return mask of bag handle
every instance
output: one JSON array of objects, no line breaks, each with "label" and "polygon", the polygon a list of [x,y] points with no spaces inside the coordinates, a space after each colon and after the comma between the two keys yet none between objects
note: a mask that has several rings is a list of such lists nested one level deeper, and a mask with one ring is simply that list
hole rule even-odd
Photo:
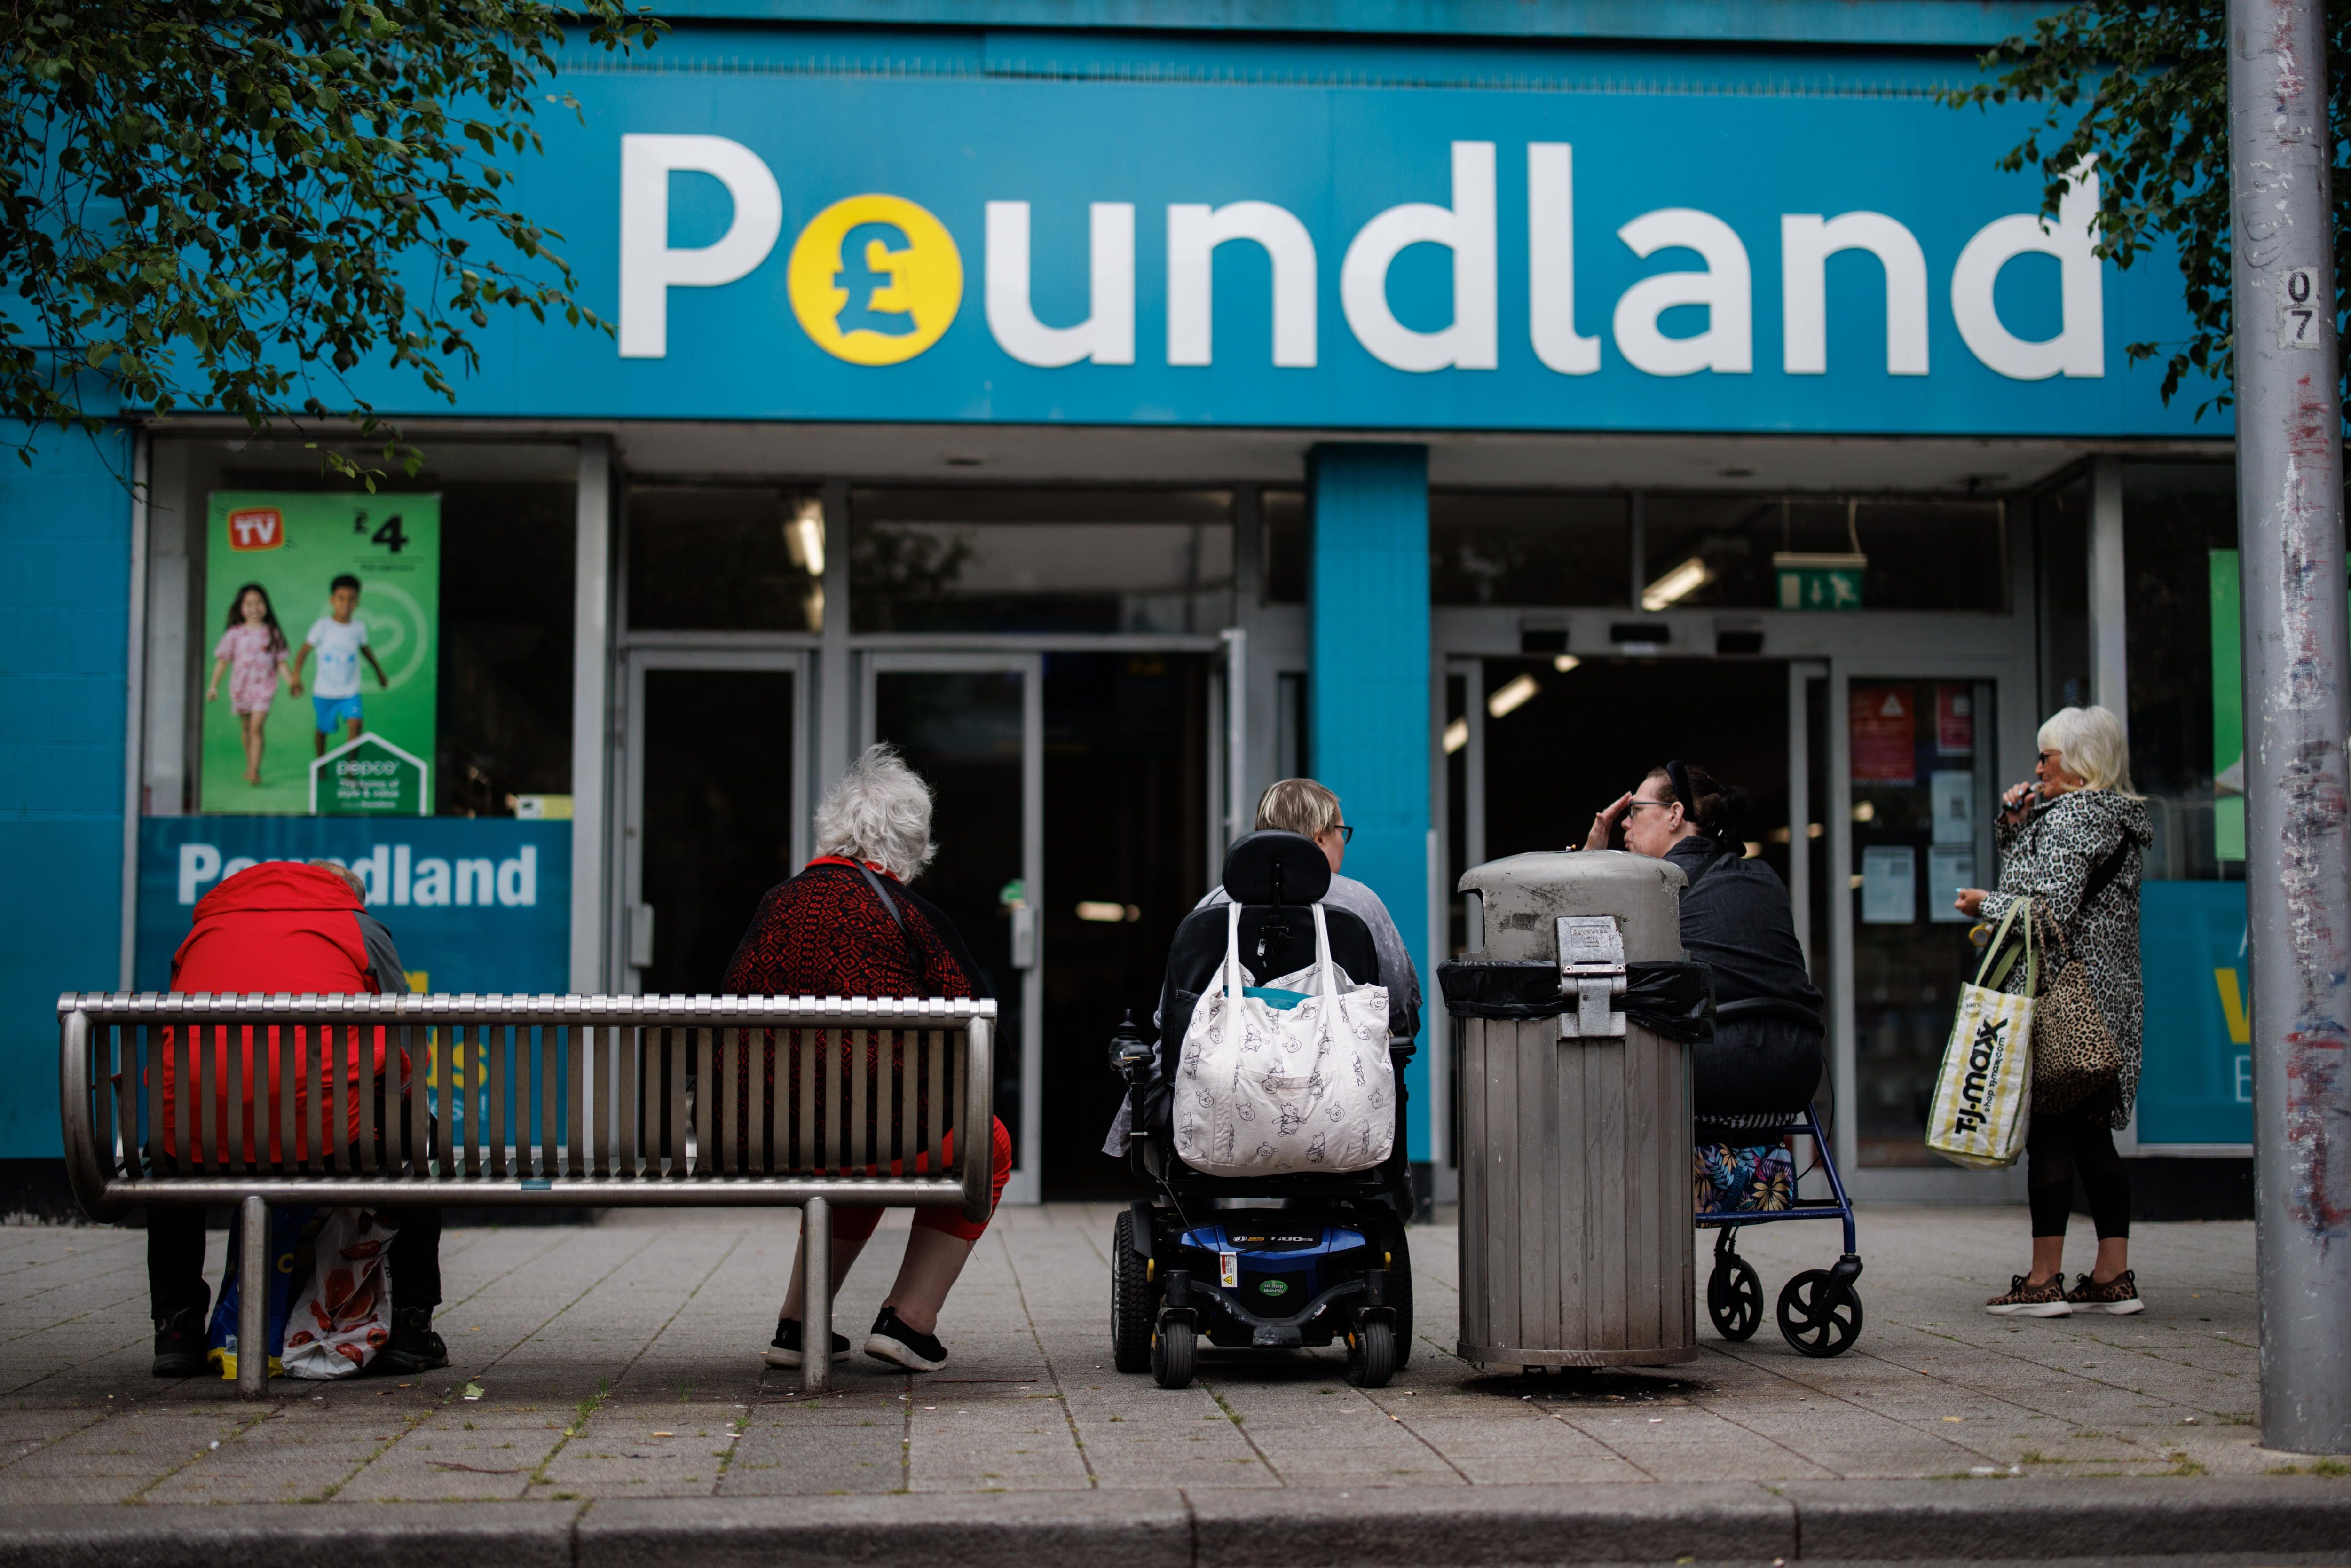
[{"label": "bag handle", "polygon": [[[2022,898],[2010,907],[1996,927],[1976,977],[1976,985],[1997,990],[2012,969],[2018,954],[2008,950],[2009,939],[2020,915],[2031,911],[2033,901]],[[2022,949],[2026,966],[2027,994],[2031,994],[2037,978],[2037,967],[2034,962],[2032,921],[2028,916],[2022,930]]]},{"label": "bag handle", "polygon": [[1338,994],[1323,904],[1319,901],[1311,905],[1316,936],[1316,957],[1318,994],[1335,1004]]},{"label": "bag handle", "polygon": [[1242,907],[1236,902],[1228,902],[1228,941],[1227,956],[1221,972],[1228,999],[1236,1003],[1244,994],[1239,955],[1238,936]]}]

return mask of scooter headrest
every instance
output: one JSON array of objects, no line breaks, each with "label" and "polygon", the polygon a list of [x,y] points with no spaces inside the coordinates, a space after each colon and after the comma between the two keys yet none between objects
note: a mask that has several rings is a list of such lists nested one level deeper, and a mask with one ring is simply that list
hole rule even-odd
[{"label": "scooter headrest", "polygon": [[1294,832],[1269,830],[1253,831],[1234,841],[1223,867],[1223,885],[1229,899],[1243,905],[1304,904],[1320,901],[1328,892],[1332,875],[1326,855],[1311,839]]}]

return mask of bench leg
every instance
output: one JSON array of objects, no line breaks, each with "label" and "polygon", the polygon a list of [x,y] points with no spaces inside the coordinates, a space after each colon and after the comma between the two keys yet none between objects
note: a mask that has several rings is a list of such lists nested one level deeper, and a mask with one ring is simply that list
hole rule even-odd
[{"label": "bench leg", "polygon": [[802,1234],[800,1241],[803,1354],[801,1392],[820,1395],[830,1390],[832,1322],[832,1282],[831,1279],[831,1229],[829,1200],[813,1196],[802,1207]]},{"label": "bench leg", "polygon": [[268,1375],[266,1343],[270,1279],[269,1216],[266,1201],[256,1195],[242,1198],[239,1212],[240,1247],[237,1270],[239,1285],[237,1393],[240,1398],[257,1398],[266,1396]]}]

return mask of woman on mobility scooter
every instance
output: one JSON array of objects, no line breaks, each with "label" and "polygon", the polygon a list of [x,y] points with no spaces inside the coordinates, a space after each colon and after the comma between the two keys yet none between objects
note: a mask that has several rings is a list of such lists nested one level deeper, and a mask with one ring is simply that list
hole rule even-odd
[{"label": "woman on mobility scooter", "polygon": [[[1680,866],[1687,881],[1679,904],[1680,934],[1687,955],[1710,968],[1717,1004],[1714,1036],[1690,1047],[1702,1217],[1840,1218],[1845,1225],[1845,1251],[1834,1270],[1804,1271],[1790,1281],[1778,1304],[1781,1330],[1797,1350],[1812,1356],[1838,1354],[1858,1336],[1862,1309],[1852,1284],[1860,1272],[1849,1206],[1810,1105],[1823,1073],[1823,996],[1810,977],[1784,885],[1761,860],[1748,858],[1737,832],[1750,804],[1745,791],[1724,784],[1696,765],[1674,761],[1650,771],[1638,787],[1594,815],[1585,848],[1604,849],[1621,822],[1625,849]],[[1709,1313],[1727,1339],[1746,1340],[1762,1321],[1762,1290],[1755,1270],[1735,1251],[1736,1218],[1708,1218],[1721,1230],[1708,1292]],[[1783,1139],[1791,1132],[1808,1132],[1837,1197],[1834,1206],[1799,1205]]]},{"label": "woman on mobility scooter", "polygon": [[[1190,1383],[1198,1333],[1217,1346],[1299,1347],[1346,1343],[1350,1380],[1377,1387],[1401,1364],[1411,1329],[1410,1270],[1402,1218],[1410,1203],[1401,1073],[1411,1040],[1387,1036],[1390,1006],[1373,930],[1356,915],[1325,902],[1333,874],[1325,853],[1303,834],[1265,830],[1243,837],[1228,854],[1222,882],[1230,904],[1205,904],[1185,919],[1174,941],[1159,1012],[1165,1033],[1155,1047],[1127,1023],[1111,1043],[1112,1062],[1131,1085],[1112,1144],[1165,1201],[1139,1200],[1116,1222],[1112,1305],[1114,1361],[1122,1372],[1151,1371],[1164,1387]],[[1236,1040],[1240,1052],[1267,1049],[1267,1068],[1224,1066],[1196,1069]],[[1280,1198],[1280,1209],[1219,1210],[1220,1198]],[[1347,995],[1369,986],[1382,994],[1353,1002]],[[1230,1135],[1240,1124],[1249,1126],[1246,1148]]]}]

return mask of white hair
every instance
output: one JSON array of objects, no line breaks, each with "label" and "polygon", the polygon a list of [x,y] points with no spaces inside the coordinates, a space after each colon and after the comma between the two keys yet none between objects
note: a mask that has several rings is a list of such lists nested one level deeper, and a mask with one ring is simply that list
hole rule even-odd
[{"label": "white hair", "polygon": [[2068,706],[2058,711],[2041,727],[2036,739],[2042,748],[2058,753],[2066,770],[2080,776],[2090,789],[2111,789],[2126,796],[2133,794],[2126,739],[2118,716],[2104,706]]},{"label": "white hair", "polygon": [[826,793],[815,815],[816,852],[878,863],[901,882],[909,882],[928,865],[936,851],[929,839],[934,800],[929,785],[902,759],[893,747],[883,742],[870,747]]}]

